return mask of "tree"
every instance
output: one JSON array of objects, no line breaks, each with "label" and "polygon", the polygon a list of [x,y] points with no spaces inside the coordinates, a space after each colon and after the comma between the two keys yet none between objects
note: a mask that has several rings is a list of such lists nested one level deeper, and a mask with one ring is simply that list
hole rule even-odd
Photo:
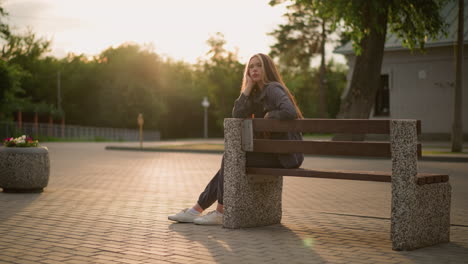
[{"label": "tree", "polygon": [[[0,55],[0,120],[7,120],[11,119],[11,114],[23,106],[27,104],[27,99],[20,98],[25,92],[21,86],[22,80],[28,76],[27,72],[23,70],[20,66],[9,63],[8,58],[2,52]],[[0,40],[3,42],[11,38],[10,26],[2,21],[8,15],[0,5]],[[1,46],[4,51],[5,45]]]},{"label": "tree", "polygon": [[97,103],[95,110],[98,122],[106,126],[123,127],[131,128],[136,126],[136,119],[139,113],[143,113],[145,120],[145,127],[154,129],[160,125],[160,119],[166,105],[161,94],[160,75],[160,71],[161,63],[158,55],[146,48],[133,44],[126,43],[116,48],[109,48],[101,53],[94,63],[97,63],[95,71],[100,79],[96,79],[97,85],[97,92],[94,92],[96,99],[92,101]]},{"label": "tree", "polygon": [[3,22],[2,19],[8,15],[2,7],[0,5],[0,39],[6,39],[10,34],[10,29],[8,24]]},{"label": "tree", "polygon": [[207,54],[212,56],[210,58],[199,65],[199,69],[200,73],[206,76],[201,80],[206,87],[210,103],[212,103],[209,112],[213,113],[216,120],[217,130],[222,131],[224,119],[225,118],[231,117],[232,110],[234,102],[239,95],[243,76],[244,65],[239,62],[237,53],[231,51],[227,51],[224,47],[225,43],[224,36],[220,33],[218,33],[207,40],[207,44],[211,47]]},{"label": "tree", "polygon": [[55,102],[55,92],[50,93],[49,89],[56,86],[51,86],[51,82],[55,83],[55,78],[48,78],[52,73],[55,76],[57,60],[51,57],[44,59],[42,57],[49,49],[50,41],[38,37],[30,30],[23,34],[19,34],[8,32],[8,34],[4,34],[4,43],[1,48],[0,55],[3,61],[5,61],[10,69],[14,69],[13,73],[21,73],[20,75],[14,74],[9,76],[17,76],[15,84],[16,88],[12,87],[9,88],[16,92],[10,93],[10,102],[14,97],[18,97],[13,108],[7,106],[10,112],[18,110],[27,111],[34,108],[34,103],[41,103],[47,100],[50,104]]},{"label": "tree", "polygon": [[388,30],[396,34],[403,41],[403,45],[411,49],[417,48],[422,49],[427,38],[435,38],[445,27],[439,12],[442,6],[448,0],[403,0],[379,1],[337,0],[333,1],[325,0],[297,0],[297,2],[311,4],[320,16],[328,19],[335,28],[342,22],[346,30],[350,33],[354,48],[357,55],[351,81],[350,88],[341,105],[339,117],[344,118],[368,118],[371,111],[379,82],[386,34]]},{"label": "tree", "polygon": [[43,38],[38,38],[34,32],[33,33],[30,29],[23,34],[10,34],[5,38],[6,44],[2,48],[1,54],[3,58],[8,60],[14,63],[21,64],[25,64],[29,63],[34,60],[37,60],[47,52],[50,51],[50,46],[51,42]]},{"label": "tree", "polygon": [[5,60],[0,60],[0,120],[9,120],[13,112],[14,112],[26,104],[26,100],[19,97],[24,94],[24,91],[21,87],[21,81],[27,74],[22,68],[17,65],[9,65]]},{"label": "tree", "polygon": [[[271,48],[270,56],[279,58],[280,68],[283,72],[288,71],[298,71],[305,73],[310,68],[311,59],[315,56],[320,54],[321,60],[320,68],[318,77],[319,93],[319,117],[327,117],[327,98],[325,52],[325,46],[329,32],[326,20],[318,15],[309,3],[296,2],[287,6],[288,12],[284,15],[287,19],[287,23],[279,26],[280,27],[269,34],[276,38],[276,43]],[[269,4],[273,6],[285,2],[285,0],[271,0]]]},{"label": "tree", "polygon": [[[316,80],[320,74],[320,68],[310,68],[306,71],[294,73],[295,72],[286,72],[282,73],[287,86],[295,96],[297,102],[304,116],[310,118],[321,117],[319,106],[320,96],[320,89],[319,84]],[[341,95],[346,85],[346,77],[347,67],[342,64],[337,64],[332,60],[328,60],[326,71],[327,73],[327,107],[326,112],[328,117],[335,118],[339,109]]]},{"label": "tree", "polygon": [[[100,92],[99,80],[102,80],[102,66],[99,64],[103,62],[99,58],[95,60],[89,59],[83,55],[67,54],[69,55],[59,61],[59,65],[56,70],[60,70],[62,102],[62,107],[66,116],[67,123],[70,124],[90,126],[102,126],[98,119],[102,116],[97,111],[100,106],[99,92]],[[50,94],[56,94],[52,91],[49,91]],[[51,85],[53,89],[57,85]]]},{"label": "tree", "polygon": [[161,134],[166,138],[201,137],[203,134],[203,110],[201,103],[203,96],[206,96],[206,87],[199,81],[205,78],[204,73],[198,74],[194,66],[181,61],[166,60],[161,67],[161,95],[162,101],[166,103],[164,113],[161,119],[162,124],[161,129]]}]

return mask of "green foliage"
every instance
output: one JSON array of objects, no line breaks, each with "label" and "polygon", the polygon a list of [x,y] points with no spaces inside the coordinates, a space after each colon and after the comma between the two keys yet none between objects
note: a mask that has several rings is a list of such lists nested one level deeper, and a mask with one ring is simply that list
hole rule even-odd
[{"label": "green foliage", "polygon": [[21,82],[27,74],[20,66],[16,65],[9,65],[5,60],[0,60],[0,120],[8,120],[11,114],[15,111],[21,108],[26,104],[28,100],[20,98],[19,96],[23,95],[24,91],[21,86]]},{"label": "green foliage", "polygon": [[200,85],[199,79],[193,66],[182,62],[176,62],[168,60],[162,64],[161,75],[161,103],[165,103],[161,114],[160,129],[162,137],[167,138],[194,137],[201,137],[203,132],[203,109],[201,105],[202,98],[206,95],[205,91],[206,87]]},{"label": "green foliage", "polygon": [[[357,56],[349,91],[341,104],[339,116],[349,118],[368,118],[371,111],[379,80],[387,29],[403,40],[403,45],[412,50],[416,48],[423,49],[427,38],[436,38],[441,32],[445,32],[446,25],[440,14],[441,7],[449,0],[401,0],[379,1],[343,0],[297,0],[292,2],[298,5],[310,5],[316,14],[330,23],[332,32],[339,27],[344,28],[345,32],[344,37],[352,40],[354,49]],[[282,0],[273,0],[277,2]]]},{"label": "green foliage", "polygon": [[[304,4],[309,4],[323,17],[332,23],[332,29],[341,26],[350,34],[356,54],[362,53],[361,41],[371,30],[384,31],[386,26],[379,24],[377,20],[379,16],[388,16],[388,22],[389,30],[394,33],[403,40],[403,44],[410,49],[418,48],[422,49],[427,38],[435,38],[441,31],[445,32],[445,24],[441,17],[439,12],[441,8],[449,0],[404,0],[382,1],[339,0],[332,1],[325,0],[297,0],[297,2]],[[370,13],[377,14],[370,17]]]},{"label": "green foliage", "polygon": [[55,81],[55,78],[48,78],[50,75],[51,64],[54,65],[55,63],[51,62],[52,58],[42,59],[42,56],[49,51],[50,41],[39,38],[31,31],[28,31],[23,34],[10,34],[5,40],[6,43],[2,46],[1,57],[8,62],[9,65],[16,65],[26,72],[26,73],[21,80],[21,87],[24,91],[23,97],[32,97],[36,101],[46,100],[50,83]]},{"label": "green foliage", "polygon": [[32,66],[31,62],[37,61],[45,52],[49,51],[49,49],[51,42],[42,38],[37,38],[36,34],[29,30],[24,34],[20,35],[12,34],[8,35],[5,39],[7,43],[2,47],[2,51],[1,56],[11,62],[14,63]]},{"label": "green foliage", "polygon": [[341,96],[346,87],[347,82],[346,75],[348,71],[347,66],[342,64],[336,63],[332,60],[328,63],[326,72],[327,90],[327,110],[329,118],[336,118],[339,112],[340,108],[341,100]]},{"label": "green foliage", "polygon": [[223,125],[223,119],[226,118],[231,117],[231,114],[234,102],[240,94],[240,89],[243,77],[244,65],[240,63],[237,54],[233,52],[227,51],[224,47],[225,42],[224,37],[221,33],[218,33],[207,41],[211,48],[208,54],[212,56],[209,60],[202,62],[198,65],[197,75],[200,76],[199,83],[206,87],[205,90],[211,103],[210,107],[210,111],[216,120],[216,130],[222,133]]},{"label": "green foliage", "polygon": [[[279,59],[279,64],[282,71],[296,71],[307,70],[310,66],[311,59],[315,56],[320,54],[322,35],[322,27],[323,19],[319,17],[310,4],[296,2],[287,6],[288,12],[283,15],[287,20],[287,22],[278,26],[279,27],[269,34],[276,39],[276,43],[272,45],[270,55]],[[276,1],[274,0],[269,3],[273,6],[279,4],[284,1]],[[325,36],[330,32],[326,31]]]},{"label": "green foliage", "polygon": [[425,0],[398,0],[389,7],[389,28],[391,32],[397,34],[398,38],[403,39],[403,45],[411,49],[415,48],[424,49],[424,45],[428,38],[436,38],[440,32],[446,33],[446,25],[439,12],[442,8],[449,0],[433,0],[429,1]]},{"label": "green foliage", "polygon": [[[279,67],[288,86],[295,95],[298,103],[305,117],[325,117],[323,116],[335,117],[340,105],[340,95],[346,83],[344,69],[335,67],[333,62],[327,67],[324,62],[325,69],[322,83],[324,83],[323,92],[326,96],[326,105],[328,109],[323,109],[324,113],[320,113],[320,89],[321,78],[319,69],[312,69],[310,65],[312,58],[318,55],[326,56],[320,53],[325,51],[321,49],[325,42],[330,42],[327,36],[331,33],[330,29],[330,23],[326,22],[327,17],[319,14],[312,4],[304,2],[292,2],[287,6],[288,12],[284,15],[287,19],[287,23],[281,25],[270,34],[277,40],[271,48],[270,55],[279,60]],[[272,0],[269,4],[273,6],[289,1],[283,0]]]},{"label": "green foliage", "polygon": [[4,39],[8,37],[10,34],[10,29],[8,24],[7,24],[3,21],[7,14],[4,9],[0,6],[0,39]]},{"label": "green foliage", "polygon": [[[17,98],[25,92],[21,87],[21,81],[27,74],[20,66],[16,65],[12,65],[6,61],[8,60],[2,56],[0,58],[0,120],[9,120],[12,112],[22,104],[21,99]],[[10,36],[10,30],[9,25],[4,22],[4,18],[8,15],[0,5],[0,41],[6,39]],[[2,51],[4,49],[2,46]]]},{"label": "green foliage", "polygon": [[[91,100],[97,105],[92,111],[97,119],[93,122],[98,122],[106,126],[129,127],[136,127],[136,119],[139,113],[144,113],[145,125],[150,128],[156,128],[164,105],[157,103],[162,99],[160,95],[161,89],[158,78],[160,71],[160,63],[157,55],[136,45],[130,44],[125,44],[115,48],[110,48],[101,53],[97,60],[96,68],[94,72],[99,78],[95,80],[97,88],[93,93],[96,97]],[[117,120],[115,116],[121,117]]]},{"label": "green foliage", "polygon": [[50,57],[43,59],[42,56],[49,50],[50,42],[41,38],[37,38],[33,31],[28,31],[24,34],[4,34],[4,43],[1,50],[0,81],[1,79],[0,90],[0,120],[10,120],[13,112],[20,111],[26,111],[35,112],[38,110],[43,111],[43,108],[52,109],[50,105],[45,106],[44,101],[50,100],[53,96],[50,92],[51,83],[55,83],[55,79],[46,78],[51,75],[50,71],[55,71],[56,59]]},{"label": "green foliage", "polygon": [[[294,72],[284,72],[283,76],[286,81],[286,84],[294,95],[299,106],[305,118],[316,118],[320,116],[319,109],[319,85],[318,81],[319,77],[319,68],[309,68],[307,71],[298,73]],[[325,78],[327,86],[327,106],[328,117],[335,118],[340,108],[341,95],[346,85],[346,79],[347,67],[341,64],[337,64],[332,59],[327,65]]]},{"label": "green foliage", "polygon": [[[77,55],[69,54],[67,57],[59,61],[57,67],[60,72],[61,81],[62,107],[65,113],[67,123],[86,126],[90,126],[99,124],[99,116],[96,111],[99,104],[98,94],[99,90],[98,84],[99,74],[97,71],[100,61],[98,60],[89,60],[82,55]],[[50,86],[54,88],[48,93],[55,97],[47,100],[54,103],[56,94],[55,90],[57,85],[55,83]]]}]

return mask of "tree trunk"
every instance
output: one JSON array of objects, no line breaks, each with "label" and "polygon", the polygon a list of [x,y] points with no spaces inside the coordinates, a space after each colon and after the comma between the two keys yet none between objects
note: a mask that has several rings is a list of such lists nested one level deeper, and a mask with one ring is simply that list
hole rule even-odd
[{"label": "tree trunk", "polygon": [[464,0],[459,0],[458,26],[458,30],[456,50],[456,81],[454,93],[454,112],[452,132],[452,146],[451,148],[452,152],[461,152],[463,147],[462,111],[462,98],[463,76],[462,74],[463,70],[463,58],[464,38],[463,34],[464,30]]},{"label": "tree trunk", "polygon": [[49,119],[48,132],[48,136],[51,137],[53,136],[53,119],[52,115],[49,115]]},{"label": "tree trunk", "polygon": [[[377,30],[375,26],[371,26],[369,34],[364,37],[361,42],[362,52],[359,56],[356,57],[351,83],[349,90],[341,105],[339,115],[340,118],[369,118],[370,113],[374,104],[376,92],[380,83],[381,67],[382,63],[386,32],[387,16],[380,15],[377,19],[382,26],[383,30]],[[367,20],[370,22],[370,18]]]},{"label": "tree trunk", "polygon": [[37,138],[39,133],[38,124],[38,113],[37,110],[34,114],[34,137]]},{"label": "tree trunk", "polygon": [[322,19],[322,23],[321,44],[321,60],[319,76],[319,116],[322,118],[326,118],[328,117],[327,106],[327,91],[325,73],[326,75],[325,54],[326,33],[325,28],[325,21],[326,20]]},{"label": "tree trunk", "polygon": [[65,138],[65,117],[63,116],[61,120],[61,137],[64,138]]},{"label": "tree trunk", "polygon": [[[356,57],[350,85],[349,89],[341,104],[338,118],[368,119],[375,101],[376,92],[380,84],[380,78],[387,27],[388,13],[388,7],[384,13],[370,12],[369,8],[363,17],[369,29],[369,34],[365,35],[361,41],[362,53]],[[363,140],[365,135],[341,135],[335,135],[334,140]]]},{"label": "tree trunk", "polygon": [[17,122],[18,130],[21,132],[19,133],[23,133],[22,130],[22,110],[18,110],[17,115]]}]

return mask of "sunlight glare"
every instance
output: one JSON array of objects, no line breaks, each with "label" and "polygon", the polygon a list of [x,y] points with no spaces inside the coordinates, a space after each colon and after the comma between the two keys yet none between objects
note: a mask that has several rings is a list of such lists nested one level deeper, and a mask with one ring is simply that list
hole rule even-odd
[{"label": "sunlight glare", "polygon": [[308,248],[312,248],[314,244],[314,239],[312,238],[307,238],[303,239],[303,246]]},{"label": "sunlight glare", "polygon": [[[36,0],[37,8],[29,15],[38,21],[32,25],[33,30],[47,33],[47,37],[53,40],[52,47],[65,53],[72,52],[76,54],[84,53],[90,55],[96,55],[111,46],[115,47],[123,43],[132,42],[140,44],[153,44],[156,53],[176,59],[194,63],[198,57],[202,57],[208,52],[209,48],[205,41],[217,32],[223,33],[227,42],[226,49],[232,51],[238,48],[241,59],[245,59],[258,52],[268,52],[273,39],[265,34],[272,31],[274,27],[283,21],[282,15],[285,9],[284,5],[273,7],[268,5],[268,0],[259,1],[243,0],[236,1],[204,0],[197,1],[189,0],[178,0],[168,1],[156,0],[152,1],[144,0],[125,1],[121,0],[84,0],[80,1],[64,0],[60,1],[50,0]],[[26,12],[19,2],[15,2],[18,12]]]}]

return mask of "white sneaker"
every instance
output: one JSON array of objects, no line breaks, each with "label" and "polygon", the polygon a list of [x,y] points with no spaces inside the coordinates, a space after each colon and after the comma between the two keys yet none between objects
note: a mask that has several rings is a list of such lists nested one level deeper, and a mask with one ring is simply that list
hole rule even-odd
[{"label": "white sneaker", "polygon": [[195,218],[193,222],[196,224],[203,225],[222,225],[223,223],[223,214],[215,210],[205,215]]},{"label": "white sneaker", "polygon": [[195,214],[191,212],[190,212],[189,208],[187,208],[178,213],[177,214],[168,216],[168,219],[174,221],[186,223],[190,223],[194,222],[194,219],[201,216],[201,213]]}]

